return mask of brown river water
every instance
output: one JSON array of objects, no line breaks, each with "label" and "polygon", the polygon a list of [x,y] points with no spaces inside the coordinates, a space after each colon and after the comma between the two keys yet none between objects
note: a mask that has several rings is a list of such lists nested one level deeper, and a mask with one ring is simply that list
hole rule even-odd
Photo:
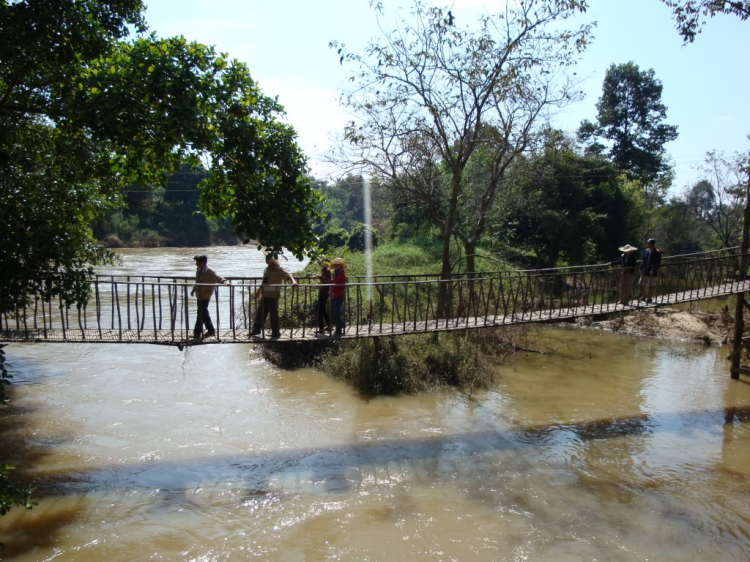
[{"label": "brown river water", "polygon": [[[725,348],[711,348],[584,330],[541,328],[533,332],[536,344],[555,354],[519,354],[498,367],[497,384],[472,396],[453,388],[417,396],[362,398],[348,386],[314,370],[281,371],[262,360],[252,345],[199,346],[182,352],[170,347],[120,344],[14,344],[6,347],[14,379],[11,412],[0,418],[1,453],[35,482],[38,505],[29,511],[17,507],[0,519],[1,560],[74,561],[188,560],[195,561],[412,560],[563,560],[750,560],[750,383],[729,379]],[[124,250],[120,272],[175,268],[170,273],[191,273],[194,250]],[[257,274],[262,265],[258,252],[245,248],[209,248],[209,264],[225,275]]]}]

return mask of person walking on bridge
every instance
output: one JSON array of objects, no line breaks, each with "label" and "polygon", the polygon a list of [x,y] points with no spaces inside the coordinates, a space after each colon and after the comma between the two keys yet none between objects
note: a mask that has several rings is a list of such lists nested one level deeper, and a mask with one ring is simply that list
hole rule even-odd
[{"label": "person walking on bridge", "polygon": [[345,324],[343,315],[344,299],[345,299],[347,278],[345,272],[348,267],[344,262],[342,258],[336,258],[330,262],[332,267],[334,268],[332,280],[332,290],[333,318],[336,329],[333,337],[340,337],[344,334]]},{"label": "person walking on bridge", "polygon": [[661,263],[662,256],[660,249],[656,248],[655,243],[655,239],[652,238],[647,240],[647,246],[643,255],[641,267],[640,292],[640,296],[639,300],[645,299],[646,303],[650,304],[656,296],[657,280],[657,276]]},{"label": "person walking on bridge", "polygon": [[281,337],[278,304],[282,289],[280,286],[288,282],[296,287],[297,283],[291,274],[282,269],[278,262],[271,253],[265,257],[267,266],[263,274],[262,284],[257,290],[255,295],[256,299],[261,297],[251,333],[252,337],[260,338],[266,318],[270,313],[271,333],[272,339]]},{"label": "person walking on bridge", "polygon": [[317,319],[318,327],[317,334],[325,336],[326,332],[330,335],[332,328],[331,320],[328,313],[327,306],[330,294],[332,278],[329,261],[325,259],[320,263],[321,273],[317,276],[320,285],[319,289],[317,307]]},{"label": "person walking on bridge", "polygon": [[[226,284],[227,280],[219,275],[212,269],[207,266],[208,257],[204,255],[198,255],[193,257],[196,263],[196,271],[195,284],[191,292],[191,296],[195,295],[197,299],[198,310],[193,332],[194,339],[204,339],[209,338],[215,335],[215,330],[209,312],[209,303],[215,289],[212,285],[217,284]],[[203,335],[203,329],[204,325],[206,329],[205,335]]]},{"label": "person walking on bridge", "polygon": [[631,299],[633,291],[637,262],[634,252],[638,249],[627,244],[619,249],[622,252],[620,260],[621,274],[620,281],[619,302],[624,305],[627,305]]}]

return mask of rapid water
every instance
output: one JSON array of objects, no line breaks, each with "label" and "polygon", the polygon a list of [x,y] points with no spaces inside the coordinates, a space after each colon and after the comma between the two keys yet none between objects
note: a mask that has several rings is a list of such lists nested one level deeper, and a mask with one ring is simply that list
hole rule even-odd
[{"label": "rapid water", "polygon": [[[201,346],[182,352],[169,347],[140,345],[13,344],[6,348],[14,378],[11,413],[0,418],[1,455],[18,467],[18,477],[34,479],[38,504],[30,512],[17,507],[0,519],[0,559],[77,561],[186,560],[206,561],[389,560],[748,560],[750,551],[750,384],[729,379],[725,349],[631,338],[602,332],[551,328],[534,331],[535,345],[554,354],[520,354],[499,366],[496,386],[470,396],[452,388],[420,396],[363,398],[347,386],[315,370],[280,371],[260,359],[252,345]],[[191,274],[195,250],[160,250],[124,250],[121,272],[170,269],[170,274]],[[264,264],[245,248],[210,248],[208,263],[223,275],[256,275]]]}]

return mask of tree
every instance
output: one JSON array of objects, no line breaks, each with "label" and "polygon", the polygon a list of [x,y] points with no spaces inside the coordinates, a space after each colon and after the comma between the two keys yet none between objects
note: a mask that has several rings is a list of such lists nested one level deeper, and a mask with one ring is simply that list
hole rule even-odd
[{"label": "tree", "polygon": [[722,247],[738,246],[742,235],[743,215],[746,193],[750,179],[750,153],[736,153],[732,158],[715,151],[710,151],[706,155],[701,171],[704,177],[683,195],[683,200],[691,214],[711,230]]},{"label": "tree", "polygon": [[[341,148],[332,159],[345,167],[367,171],[382,179],[394,199],[409,200],[425,209],[443,237],[441,274],[445,277],[451,272],[450,239],[459,233],[468,245],[475,244],[486,231],[500,183],[512,161],[527,149],[537,127],[550,110],[576,99],[579,94],[562,72],[588,43],[590,28],[587,24],[572,30],[562,29],[559,23],[586,9],[586,1],[519,0],[500,14],[482,17],[476,29],[460,28],[452,11],[416,2],[413,9],[413,24],[405,21],[396,29],[384,31],[382,41],[369,43],[363,56],[347,52],[342,44],[332,43],[344,60],[359,67],[351,79],[354,86],[341,99],[357,118],[346,127]],[[481,150],[486,164],[486,181],[476,192],[472,220],[459,221],[459,205],[466,193],[465,172],[473,155]],[[474,270],[474,262],[467,260],[467,269]]]},{"label": "tree", "polygon": [[642,236],[637,240],[645,240],[648,236],[656,239],[660,248],[667,251],[671,255],[693,253],[715,248],[711,233],[708,228],[692,211],[688,203],[683,198],[672,198],[665,204],[656,209],[654,222],[649,231],[647,236]]},{"label": "tree", "polygon": [[379,240],[378,231],[364,224],[358,224],[351,232],[347,241],[347,247],[352,251],[364,251],[366,248],[366,237],[369,230],[372,246],[373,248],[377,246]]},{"label": "tree", "polygon": [[647,184],[652,184],[669,173],[664,145],[677,138],[677,127],[663,123],[667,108],[661,103],[662,83],[655,77],[653,69],[642,71],[632,62],[610,66],[604,79],[602,95],[596,106],[598,111],[596,124],[585,120],[578,130],[579,140],[588,145],[589,153],[602,154],[607,147],[599,143],[599,138],[609,142],[609,158],[631,178],[637,179]]},{"label": "tree", "polygon": [[576,154],[571,141],[558,131],[549,131],[544,146],[533,154],[517,160],[507,180],[507,196],[497,216],[496,234],[516,252],[535,255],[533,267],[554,267],[561,261],[577,264],[611,259],[613,251],[626,241],[629,231],[630,202],[621,187],[621,178],[618,168],[605,159]]},{"label": "tree", "polygon": [[[11,312],[23,306],[37,290],[39,277],[64,274],[61,281],[46,286],[46,296],[60,295],[66,306],[86,300],[91,265],[105,261],[108,253],[96,244],[89,225],[105,210],[122,203],[121,188],[134,185],[159,189],[182,162],[195,166],[204,160],[208,175],[200,184],[202,210],[210,216],[231,218],[236,237],[257,240],[274,252],[287,248],[300,258],[315,246],[312,224],[320,201],[305,175],[306,160],[295,141],[295,130],[280,121],[284,107],[261,92],[244,64],[215,53],[214,49],[179,37],[163,39],[145,35],[142,0],[0,0],[0,28],[4,37],[0,50],[0,198],[3,202],[0,265],[5,273],[0,281],[0,312]],[[128,40],[129,26],[140,33]]]},{"label": "tree", "polygon": [[718,14],[735,15],[743,21],[750,18],[750,0],[660,0],[672,9],[676,28],[683,39],[684,43],[691,43],[702,30],[702,26],[706,24],[706,17],[713,17]]}]

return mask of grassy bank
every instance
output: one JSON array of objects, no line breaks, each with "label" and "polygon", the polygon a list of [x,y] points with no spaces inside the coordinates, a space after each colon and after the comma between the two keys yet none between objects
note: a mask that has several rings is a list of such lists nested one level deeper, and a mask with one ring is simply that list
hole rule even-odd
[{"label": "grassy bank", "polygon": [[[441,267],[441,260],[442,242],[438,239],[427,237],[421,237],[401,240],[395,240],[374,248],[372,253],[373,275],[433,274],[440,273]],[[342,257],[349,266],[347,275],[366,275],[365,252],[350,251],[347,247],[331,248],[326,253],[329,258]],[[479,249],[477,253],[481,256],[476,258],[476,269],[483,271],[497,271],[507,269],[513,269],[509,265],[500,263],[489,250]],[[462,256],[460,249],[454,246],[452,250],[452,262],[456,264],[453,271],[464,271]],[[316,275],[319,271],[316,263],[311,263],[304,271],[303,275]]]}]

